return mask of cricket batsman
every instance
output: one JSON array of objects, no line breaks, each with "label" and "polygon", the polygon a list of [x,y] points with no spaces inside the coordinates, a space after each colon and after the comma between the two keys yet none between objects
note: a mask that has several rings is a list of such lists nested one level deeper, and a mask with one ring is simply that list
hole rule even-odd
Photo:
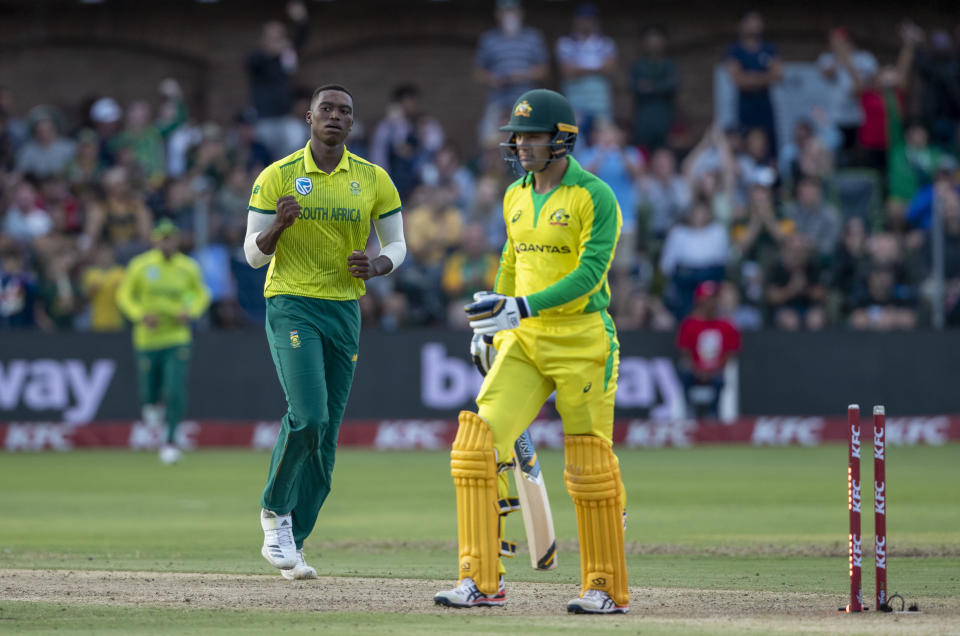
[{"label": "cricket batsman", "polygon": [[612,450],[613,415],[620,347],[607,308],[610,297],[607,276],[621,228],[621,212],[610,186],[586,171],[571,155],[578,131],[570,102],[559,93],[541,88],[523,94],[515,104],[508,124],[500,129],[511,134],[508,142],[500,145],[507,160],[519,163],[525,175],[507,188],[503,207],[507,236],[493,292],[482,292],[465,308],[475,334],[492,335],[497,353],[477,397],[478,412],[460,412],[458,432],[451,451],[451,471],[456,489],[459,551],[459,583],[455,588],[437,593],[435,603],[455,607],[495,606],[505,604],[504,569],[499,559],[501,544],[498,501],[508,495],[505,474],[498,469],[512,457],[514,444],[554,390],[565,433],[565,481],[576,508],[581,569],[581,594],[566,605],[569,612],[594,614],[627,613],[629,598],[624,550],[624,495],[616,456]]},{"label": "cricket batsman", "polygon": [[[262,494],[260,519],[264,537],[261,555],[287,579],[313,579],[318,574],[303,558],[303,542],[311,532],[330,489],[339,429],[357,365],[361,321],[358,299],[365,291],[364,281],[393,271],[403,260],[406,251],[399,194],[385,170],[348,151],[344,144],[354,122],[354,98],[344,86],[329,84],[315,90],[305,117],[311,136],[305,147],[267,167],[257,178],[250,197],[244,250],[248,263],[255,268],[269,264],[265,283],[267,340],[288,405],[272,455],[265,489]],[[381,244],[380,254],[371,258],[364,252],[370,233],[371,220]]]},{"label": "cricket batsman", "polygon": [[185,413],[187,396],[187,379],[192,337],[189,323],[203,314],[209,305],[210,297],[196,261],[179,251],[179,230],[169,219],[157,223],[150,236],[156,247],[132,259],[125,272],[117,293],[117,303],[123,313],[133,324],[133,340],[137,361],[139,391],[142,408],[142,421],[149,426],[159,426],[166,421],[166,440],[159,452],[159,459],[166,464],[176,463],[182,456],[177,444],[176,430]]}]

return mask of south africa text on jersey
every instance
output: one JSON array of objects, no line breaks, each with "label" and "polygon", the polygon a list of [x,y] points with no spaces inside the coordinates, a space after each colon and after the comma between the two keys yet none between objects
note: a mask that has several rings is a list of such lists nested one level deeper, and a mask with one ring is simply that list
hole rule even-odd
[{"label": "south africa text on jersey", "polygon": [[336,208],[316,207],[301,207],[298,219],[310,220],[335,221],[344,221],[359,222],[361,219],[361,211],[356,208]]}]

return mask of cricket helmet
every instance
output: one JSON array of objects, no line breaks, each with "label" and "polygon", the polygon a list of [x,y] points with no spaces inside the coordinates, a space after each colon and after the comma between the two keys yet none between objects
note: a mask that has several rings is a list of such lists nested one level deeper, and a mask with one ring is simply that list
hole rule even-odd
[{"label": "cricket helmet", "polygon": [[531,133],[544,132],[553,134],[550,145],[553,150],[553,157],[550,161],[557,160],[572,152],[576,141],[578,129],[573,108],[565,96],[549,89],[534,89],[522,94],[514,105],[508,124],[500,128],[501,131],[512,133],[509,141],[501,144],[502,154],[506,160],[517,162],[515,138],[517,133]]}]

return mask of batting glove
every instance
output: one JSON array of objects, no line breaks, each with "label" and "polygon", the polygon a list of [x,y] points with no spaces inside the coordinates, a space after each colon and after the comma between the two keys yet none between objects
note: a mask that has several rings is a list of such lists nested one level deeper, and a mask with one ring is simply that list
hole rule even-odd
[{"label": "batting glove", "polygon": [[497,352],[493,344],[493,340],[492,336],[475,333],[472,338],[470,348],[471,357],[476,367],[482,376],[486,376],[492,365]]},{"label": "batting glove", "polygon": [[475,301],[465,307],[470,326],[476,334],[491,335],[503,329],[511,329],[517,327],[522,319],[530,316],[529,305],[524,297],[511,297],[495,293],[481,293],[475,294]]}]

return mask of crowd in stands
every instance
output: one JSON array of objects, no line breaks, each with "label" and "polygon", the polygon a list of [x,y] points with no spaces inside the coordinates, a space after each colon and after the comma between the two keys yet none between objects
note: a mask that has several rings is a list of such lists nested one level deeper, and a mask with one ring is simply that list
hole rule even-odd
[{"label": "crowd in stands", "polygon": [[[941,314],[948,325],[960,325],[960,182],[956,158],[960,139],[960,33],[906,22],[896,34],[900,54],[888,64],[855,44],[851,33],[839,27],[824,35],[825,51],[815,62],[831,90],[822,104],[794,124],[789,137],[778,138],[772,89],[783,79],[783,61],[756,11],[740,16],[738,37],[711,64],[722,63],[737,90],[736,121],[709,124],[698,143],[684,143],[676,103],[684,87],[665,27],[650,25],[639,34],[640,58],[623,60],[595,5],[577,6],[570,31],[551,46],[515,0],[496,0],[494,27],[479,36],[473,75],[488,95],[473,147],[458,147],[421,101],[419,88],[410,82],[393,87],[389,108],[376,120],[357,122],[349,149],[387,168],[401,194],[408,250],[406,263],[392,275],[371,280],[361,306],[365,324],[386,329],[443,325],[466,328],[462,306],[475,290],[491,289],[504,239],[501,199],[513,175],[500,155],[501,125],[519,94],[535,86],[554,86],[570,97],[582,126],[573,156],[612,186],[623,212],[623,232],[610,275],[613,314],[620,329],[674,330],[693,309],[695,291],[705,280],[716,283],[717,312],[741,329],[819,330],[830,326],[887,331],[928,325]],[[185,250],[199,261],[214,300],[204,327],[231,328],[262,324],[264,271],[247,266],[242,248],[250,186],[261,169],[303,145],[310,134],[303,120],[312,87],[297,86],[298,55],[310,38],[306,5],[295,0],[287,5],[287,21],[265,23],[260,44],[243,62],[250,82],[250,104],[227,121],[200,120],[189,111],[176,79],[165,79],[154,94],[122,104],[106,94],[85,102],[74,119],[47,105],[22,108],[12,87],[0,87],[0,327],[113,331],[125,329],[114,298],[125,263],[149,246],[151,226],[166,217],[180,227]],[[617,119],[615,96],[629,89],[634,104],[628,118]]]}]

